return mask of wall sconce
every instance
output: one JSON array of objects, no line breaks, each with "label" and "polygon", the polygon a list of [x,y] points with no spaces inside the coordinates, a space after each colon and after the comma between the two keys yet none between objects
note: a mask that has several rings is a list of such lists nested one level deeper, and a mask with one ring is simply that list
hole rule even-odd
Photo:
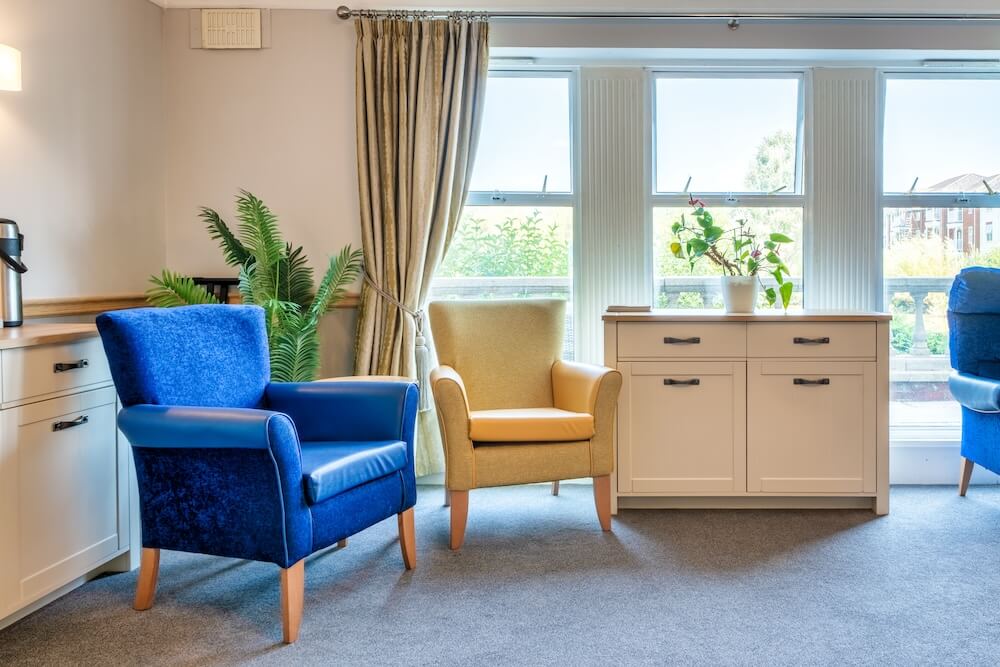
[{"label": "wall sconce", "polygon": [[21,74],[21,55],[20,51],[6,45],[0,44],[0,91],[22,91]]}]

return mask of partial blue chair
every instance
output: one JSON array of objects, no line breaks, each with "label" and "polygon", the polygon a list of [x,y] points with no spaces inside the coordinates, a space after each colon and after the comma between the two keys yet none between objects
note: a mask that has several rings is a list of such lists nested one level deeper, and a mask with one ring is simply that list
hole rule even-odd
[{"label": "partial blue chair", "polygon": [[962,270],[953,283],[949,298],[948,320],[949,324],[951,361],[954,371],[948,380],[952,394],[962,407],[962,441],[961,445],[962,465],[959,492],[962,497],[966,494],[973,469],[976,464],[1000,474],[1000,270],[982,267],[970,267]]},{"label": "partial blue chair", "polygon": [[143,551],[134,608],[145,611],[153,604],[161,548],[268,562],[281,567],[281,600],[284,642],[292,643],[298,636],[304,600],[304,558],[396,514],[399,536],[405,568],[412,569],[416,562],[413,515],[416,493],[414,466],[414,433],[418,394],[415,384],[404,381],[349,381],[330,383],[272,383],[263,310],[255,306],[206,305],[166,309],[136,309],[102,314],[97,321],[121,403],[118,425],[132,445],[139,490]]}]

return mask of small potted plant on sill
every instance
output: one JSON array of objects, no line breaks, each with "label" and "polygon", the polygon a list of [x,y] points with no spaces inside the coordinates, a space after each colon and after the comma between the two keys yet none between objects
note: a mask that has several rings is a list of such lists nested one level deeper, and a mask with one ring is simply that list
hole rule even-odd
[{"label": "small potted plant on sill", "polygon": [[[689,203],[694,209],[692,216],[695,223],[691,225],[684,214],[671,228],[675,237],[670,246],[673,256],[688,261],[692,271],[701,258],[707,258],[722,269],[721,286],[726,313],[751,313],[755,310],[758,283],[762,289],[769,306],[774,306],[780,298],[783,309],[787,312],[791,299],[794,284],[788,279],[789,269],[781,258],[781,245],[794,242],[792,238],[780,233],[770,233],[763,241],[740,219],[732,229],[725,229],[716,225],[713,217],[701,200],[692,198]],[[776,281],[777,287],[765,287],[759,277],[764,273],[770,274]]]}]

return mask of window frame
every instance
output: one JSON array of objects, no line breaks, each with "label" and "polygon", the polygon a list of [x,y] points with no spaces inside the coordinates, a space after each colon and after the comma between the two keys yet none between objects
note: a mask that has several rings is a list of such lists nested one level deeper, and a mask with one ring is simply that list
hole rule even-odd
[{"label": "window frame", "polygon": [[[464,206],[571,206],[578,210],[579,189],[579,165],[580,147],[579,143],[578,82],[578,68],[560,67],[498,67],[490,65],[488,77],[507,78],[551,78],[566,79],[568,83],[570,146],[571,191],[554,193],[494,190],[490,191],[468,191]],[[577,226],[575,211],[574,216],[574,234]]]},{"label": "window frame", "polygon": [[[649,68],[650,123],[649,196],[650,209],[660,207],[687,207],[691,196],[695,196],[709,207],[741,208],[746,207],[775,208],[802,208],[805,217],[808,207],[809,174],[807,148],[807,133],[810,129],[807,120],[807,106],[812,94],[808,68],[788,68],[770,69],[762,67],[755,67],[751,69],[682,68]],[[795,191],[775,193],[731,192],[710,192],[695,190],[688,192],[657,192],[657,136],[656,132],[657,102],[656,86],[658,80],[674,78],[717,79],[796,79],[798,83],[796,141]]]}]

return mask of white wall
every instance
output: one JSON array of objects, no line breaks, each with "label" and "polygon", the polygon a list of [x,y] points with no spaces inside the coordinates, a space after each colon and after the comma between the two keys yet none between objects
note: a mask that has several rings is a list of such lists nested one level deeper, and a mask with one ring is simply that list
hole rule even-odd
[{"label": "white wall", "polygon": [[0,92],[0,216],[16,220],[26,236],[25,261],[30,269],[23,282],[25,299],[132,293],[143,290],[148,275],[164,263],[164,198],[161,9],[146,0],[3,0],[0,4],[0,41],[22,51],[23,92]]}]

